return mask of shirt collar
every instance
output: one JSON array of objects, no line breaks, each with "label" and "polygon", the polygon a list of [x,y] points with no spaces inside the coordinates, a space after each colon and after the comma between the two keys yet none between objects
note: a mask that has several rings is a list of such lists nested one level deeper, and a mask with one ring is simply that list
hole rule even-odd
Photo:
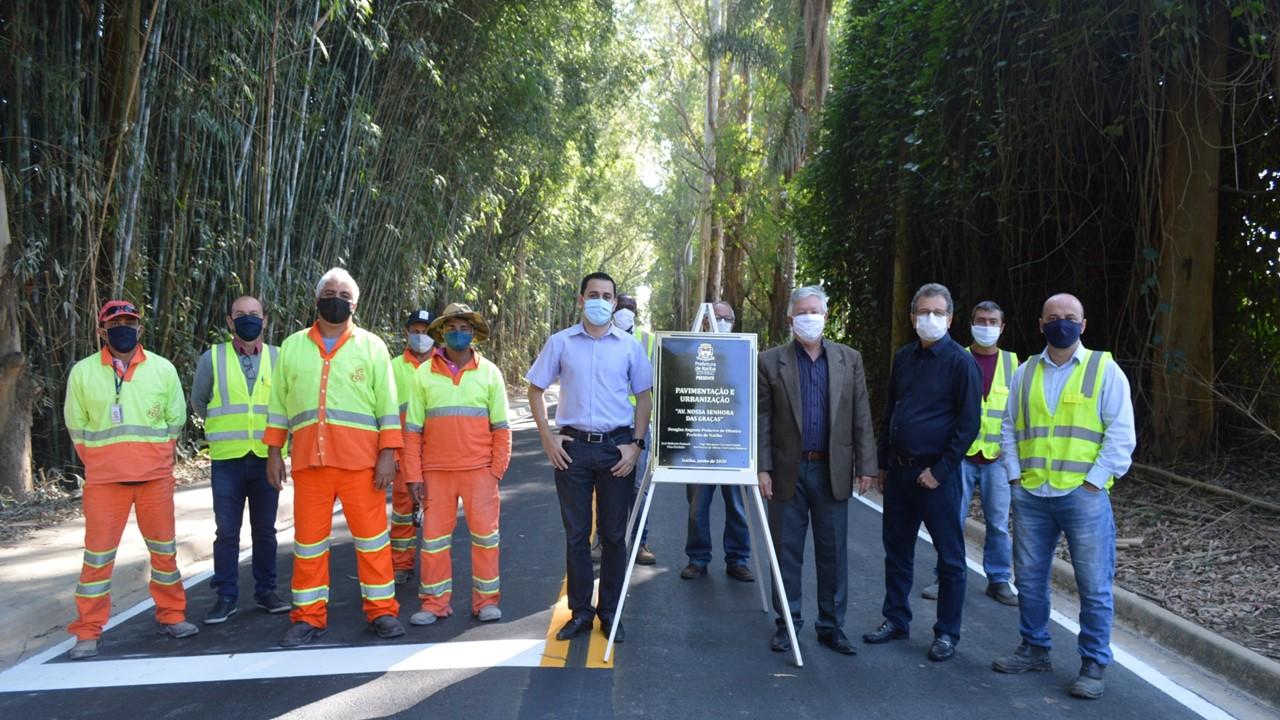
[{"label": "shirt collar", "polygon": [[254,356],[259,354],[262,344],[261,336],[253,342],[247,342],[238,337],[233,334],[232,341],[233,346],[238,354],[245,356]]},{"label": "shirt collar", "polygon": [[[410,349],[406,347],[403,354],[405,361],[415,368],[419,367],[421,363]],[[439,351],[439,348],[435,349]]]},{"label": "shirt collar", "polygon": [[[598,339],[603,339],[611,335],[623,339],[631,337],[627,333],[611,323],[608,331]],[[571,335],[581,334],[593,339],[595,339],[586,331],[584,323],[580,322],[569,328]]]},{"label": "shirt collar", "polygon": [[[809,359],[807,351],[798,339],[793,339],[793,345],[798,358]],[[818,359],[825,357],[826,341],[824,337],[819,344],[820,350],[818,357]]]},{"label": "shirt collar", "polygon": [[325,339],[322,335],[317,325],[313,324],[308,332],[308,336],[318,348],[323,357],[333,357],[352,335],[355,327],[354,323],[348,322],[343,332],[336,340],[331,351],[326,351],[325,344]]},{"label": "shirt collar", "polygon": [[1046,345],[1040,356],[1041,361],[1053,367],[1064,367],[1073,363],[1081,363],[1085,362],[1087,350],[1081,341],[1077,345],[1076,349],[1071,357],[1067,362],[1062,365],[1057,365],[1051,358],[1049,354],[1049,346]]},{"label": "shirt collar", "polygon": [[922,341],[916,340],[917,351],[925,351],[937,356],[940,350],[955,342],[947,332],[944,336],[927,348],[923,346]]}]

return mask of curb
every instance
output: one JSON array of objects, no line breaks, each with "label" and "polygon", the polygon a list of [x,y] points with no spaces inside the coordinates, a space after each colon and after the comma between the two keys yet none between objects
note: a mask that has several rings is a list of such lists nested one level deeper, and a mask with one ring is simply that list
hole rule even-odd
[{"label": "curb", "polygon": [[[1151,601],[1113,584],[1113,590],[1116,619],[1123,622],[1132,629],[1179,655],[1196,658],[1196,664],[1221,676],[1232,684],[1274,707],[1280,706],[1280,664],[1256,652],[1173,613]],[[1069,562],[1055,556],[1052,571],[1052,583],[1057,590],[1078,598],[1073,568]],[[969,517],[964,525],[966,538],[981,546],[985,537],[985,525]]]}]

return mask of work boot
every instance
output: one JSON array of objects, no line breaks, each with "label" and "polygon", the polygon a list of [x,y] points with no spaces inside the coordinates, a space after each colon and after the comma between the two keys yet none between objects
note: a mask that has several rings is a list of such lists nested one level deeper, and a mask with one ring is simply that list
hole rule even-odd
[{"label": "work boot", "polygon": [[921,592],[921,598],[932,600],[937,600],[939,596],[939,584],[935,582],[924,588]]},{"label": "work boot", "polygon": [[238,608],[235,600],[220,597],[204,618],[203,623],[209,625],[220,624],[226,622],[230,617],[238,612]]},{"label": "work boot", "polygon": [[640,565],[652,566],[656,564],[656,557],[646,544],[642,544],[639,548],[637,554],[636,563]]},{"label": "work boot", "polygon": [[410,624],[416,626],[424,626],[434,624],[439,618],[436,614],[423,610],[413,614],[410,618]]},{"label": "work boot", "polygon": [[680,573],[680,578],[688,580],[707,575],[707,567],[704,565],[700,565],[693,563],[689,563]]},{"label": "work boot", "polygon": [[318,628],[308,623],[299,621],[293,623],[279,643],[280,647],[294,647],[303,645],[308,643],[325,632],[323,628]]},{"label": "work boot", "polygon": [[371,621],[370,626],[380,639],[390,639],[403,636],[405,631],[402,625],[396,617],[391,615],[382,615]]},{"label": "work boot", "polygon": [[199,627],[189,622],[181,621],[177,623],[165,624],[161,626],[164,633],[176,639],[180,639],[193,636],[199,633]]},{"label": "work boot", "polygon": [[282,600],[275,592],[269,592],[254,596],[257,606],[270,614],[277,614],[287,612],[291,609],[290,605]]},{"label": "work boot", "polygon": [[1023,641],[1013,654],[996,659],[992,664],[993,670],[1003,673],[1012,674],[1017,674],[1025,672],[1049,672],[1053,670],[1050,658],[1050,651],[1048,647],[1035,646]]},{"label": "work boot", "polygon": [[496,605],[490,605],[480,608],[476,615],[478,621],[483,622],[492,622],[500,620],[502,616],[500,608]]},{"label": "work boot", "polygon": [[74,660],[79,660],[94,657],[99,654],[97,639],[87,639],[78,641],[68,654],[69,659]]},{"label": "work boot", "polygon": [[394,584],[398,586],[406,584],[412,579],[413,571],[409,568],[404,570],[394,570]]},{"label": "work boot", "polygon": [[1105,667],[1093,660],[1084,657],[1078,677],[1069,689],[1069,694],[1074,697],[1085,699],[1097,699],[1104,693],[1105,687],[1104,675]]},{"label": "work boot", "polygon": [[726,574],[732,579],[746,583],[750,583],[755,581],[754,575],[745,564],[736,564],[726,567]]},{"label": "work boot", "polygon": [[1011,587],[1008,582],[997,582],[993,583],[989,583],[985,592],[986,595],[995,599],[999,602],[1005,605],[1016,607],[1018,606],[1018,600]]}]

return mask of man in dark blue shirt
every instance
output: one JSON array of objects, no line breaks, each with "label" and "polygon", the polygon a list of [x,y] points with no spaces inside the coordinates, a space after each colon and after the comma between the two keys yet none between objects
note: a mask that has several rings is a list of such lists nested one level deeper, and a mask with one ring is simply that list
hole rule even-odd
[{"label": "man in dark blue shirt", "polygon": [[982,385],[979,369],[969,354],[947,334],[955,309],[949,290],[934,282],[921,287],[911,301],[911,320],[920,339],[899,349],[895,355],[879,447],[879,480],[883,487],[884,507],[882,538],[885,550],[885,598],[882,610],[885,620],[876,631],[863,635],[864,642],[877,644],[908,637],[911,618],[909,603],[916,537],[922,521],[929,531],[938,554],[939,596],[933,643],[927,657],[939,662],[952,658],[959,639],[966,578],[964,537],[959,510],[962,493],[960,464],[980,428],[979,408]]}]

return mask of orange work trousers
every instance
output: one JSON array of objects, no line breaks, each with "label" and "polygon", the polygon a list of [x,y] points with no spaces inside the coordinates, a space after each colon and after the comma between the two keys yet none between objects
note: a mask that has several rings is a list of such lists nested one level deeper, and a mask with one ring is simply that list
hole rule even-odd
[{"label": "orange work trousers", "polygon": [[461,499],[471,536],[472,582],[472,611],[475,615],[482,607],[499,604],[499,525],[500,505],[497,479],[486,468],[462,471],[425,471],[426,503],[421,559],[422,575],[419,593],[423,610],[439,616],[451,615],[452,573],[451,550],[452,537],[456,523],[458,500]]},{"label": "orange work trousers", "polygon": [[85,484],[81,502],[85,519],[84,559],[76,593],[77,619],[68,626],[68,632],[80,640],[99,639],[109,618],[111,606],[111,579],[117,549],[132,508],[150,554],[150,591],[156,606],[156,618],[162,625],[185,621],[186,599],[176,561],[175,527],[173,498],[174,481],[171,477],[147,482]]},{"label": "orange work trousers", "polygon": [[410,495],[402,473],[397,471],[393,485],[391,523],[390,535],[394,570],[412,570],[415,562],[417,531],[413,524],[414,502]]},{"label": "orange work trousers", "polygon": [[384,491],[374,487],[374,469],[352,470],[325,467],[293,470],[295,534],[293,572],[291,585],[293,602],[291,621],[307,623],[322,629],[327,626],[327,607],[329,596],[329,549],[334,502],[339,500],[355,545],[358,575],[363,599],[363,610],[370,621],[384,615],[398,616],[399,607],[396,601]]}]

